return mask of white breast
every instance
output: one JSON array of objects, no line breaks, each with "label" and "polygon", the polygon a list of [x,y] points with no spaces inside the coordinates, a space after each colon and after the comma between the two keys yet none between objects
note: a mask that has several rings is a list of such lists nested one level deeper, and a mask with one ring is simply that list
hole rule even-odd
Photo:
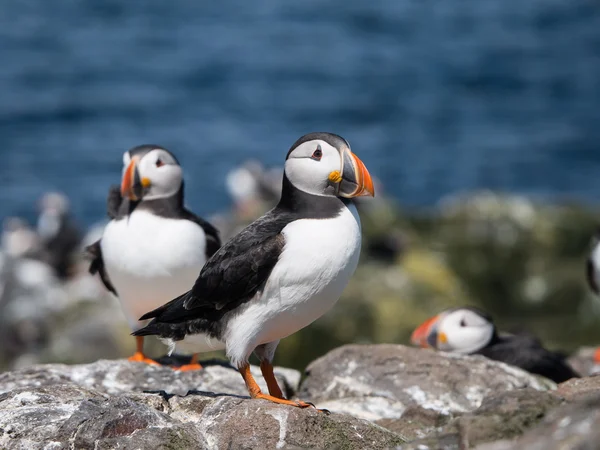
[{"label": "white breast", "polygon": [[249,302],[227,326],[226,338],[227,352],[234,365],[243,361],[257,345],[279,340],[305,327],[328,311],[339,298],[356,268],[360,254],[361,242],[360,218],[355,207],[352,203],[333,219],[304,219],[293,222],[284,228],[285,246],[261,296]]},{"label": "white breast", "polygon": [[596,244],[598,245],[595,245],[592,251],[591,258],[593,265],[594,269],[593,273],[593,277],[597,286],[600,286],[600,244]]},{"label": "white breast", "polygon": [[145,313],[162,305],[188,290],[192,287],[205,261],[206,234],[199,225],[187,220],[162,218],[146,211],[135,211],[127,218],[112,221],[106,226],[101,242],[103,258],[108,275],[117,292],[127,319],[134,330],[139,329],[142,325],[137,319]]}]

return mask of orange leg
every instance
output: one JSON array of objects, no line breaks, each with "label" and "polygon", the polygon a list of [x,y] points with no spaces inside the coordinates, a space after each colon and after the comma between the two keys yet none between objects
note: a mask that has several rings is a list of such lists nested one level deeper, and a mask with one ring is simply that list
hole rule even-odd
[{"label": "orange leg", "polygon": [[260,366],[262,374],[267,384],[270,395],[280,399],[284,399],[283,394],[273,373],[273,367],[271,363],[267,361],[262,361]]},{"label": "orange leg", "polygon": [[143,351],[144,337],[142,336],[136,336],[136,343],[137,349],[134,355],[128,358],[129,361],[142,362],[147,364],[160,365],[152,359],[146,357]]},{"label": "orange leg", "polygon": [[311,407],[315,407],[312,404],[300,401],[293,401],[282,398],[278,398],[272,395],[263,394],[260,388],[254,379],[251,373],[249,364],[244,365],[239,371],[245,382],[251,398],[256,399],[262,399],[270,401],[274,403],[288,405],[302,408]]},{"label": "orange leg", "polygon": [[193,354],[190,363],[177,367],[172,368],[175,370],[183,371],[187,371],[198,370],[203,368],[201,364],[198,361],[198,354]]}]

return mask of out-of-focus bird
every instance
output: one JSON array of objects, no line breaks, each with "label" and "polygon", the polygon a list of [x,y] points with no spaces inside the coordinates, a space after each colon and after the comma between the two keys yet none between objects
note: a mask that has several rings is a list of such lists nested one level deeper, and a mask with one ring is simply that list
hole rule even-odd
[{"label": "out-of-focus bird", "polygon": [[226,185],[228,192],[234,201],[237,213],[243,218],[250,217],[255,218],[266,210],[272,208],[277,202],[279,198],[282,175],[281,169],[275,168],[267,170],[257,161],[251,159],[240,166],[233,169],[226,175]]},{"label": "out-of-focus bird", "polygon": [[521,368],[531,373],[541,375],[558,383],[580,376],[566,363],[564,355],[545,349],[537,338],[529,333],[517,334],[499,334],[490,316],[481,310],[470,307],[462,307],[447,310],[427,320],[414,331],[411,338],[412,343],[424,347],[429,347],[448,352],[464,354],[477,354]]},{"label": "out-of-focus bird", "polygon": [[2,249],[8,256],[13,258],[34,257],[39,257],[42,246],[38,235],[23,219],[16,217],[9,217],[4,220],[3,225],[3,230],[1,239]]},{"label": "out-of-focus bird", "polygon": [[[145,323],[137,319],[146,312],[187,291],[192,287],[205,262],[221,246],[218,232],[213,226],[184,207],[184,191],[182,169],[175,156],[166,149],[155,145],[142,145],[125,152],[123,159],[124,166],[121,187],[114,186],[110,189],[107,205],[108,215],[112,220],[106,225],[101,239],[87,248],[92,258],[90,273],[98,273],[106,288],[119,298],[124,312],[133,331],[139,330]],[[136,337],[137,351],[129,360],[155,363],[146,357],[143,350],[143,336]],[[191,363],[179,368],[184,371],[202,367],[197,363],[197,355],[193,355]]]},{"label": "out-of-focus bird", "polygon": [[37,232],[41,240],[44,250],[43,259],[54,268],[56,275],[63,280],[68,277],[82,238],[80,230],[71,216],[69,199],[64,195],[57,192],[51,192],[43,195],[39,202],[39,214],[37,224]]},{"label": "out-of-focus bird", "polygon": [[[134,333],[139,336],[156,335],[198,352],[225,348],[232,363],[241,373],[251,397],[306,408],[309,403],[286,400],[274,377],[272,362],[279,340],[305,327],[328,311],[339,298],[357,266],[361,244],[361,222],[352,198],[365,195],[374,196],[372,180],[365,166],[351,151],[348,143],[341,137],[328,133],[312,133],[302,137],[293,144],[286,157],[280,202],[276,207],[248,226],[226,244],[207,262],[191,290],[161,307],[144,315],[141,319],[153,319],[150,324]],[[260,359],[262,373],[268,385],[269,395],[262,393],[250,372],[249,359],[253,351]]]}]

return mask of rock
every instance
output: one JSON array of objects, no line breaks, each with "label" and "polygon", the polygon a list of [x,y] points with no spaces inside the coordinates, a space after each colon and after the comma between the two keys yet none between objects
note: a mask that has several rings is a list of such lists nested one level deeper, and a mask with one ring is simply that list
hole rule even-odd
[{"label": "rock", "polygon": [[263,400],[254,400],[224,394],[177,396],[173,397],[145,394],[111,395],[70,383],[38,387],[24,387],[0,395],[0,448],[7,449],[126,449],[259,448],[269,449],[292,448],[314,448],[377,449],[392,448],[404,442],[398,435],[368,422],[338,414],[327,415],[312,408],[303,409],[273,404]]},{"label": "rock", "polygon": [[442,414],[471,412],[481,406],[483,399],[491,393],[529,387],[539,390],[547,390],[548,386],[535,377],[519,369],[479,356],[460,356],[413,348],[400,345],[382,344],[378,345],[347,345],[339,348],[318,359],[308,366],[306,379],[301,386],[299,397],[308,398],[322,407],[336,411],[352,413],[370,420],[401,417],[408,407],[415,406],[435,411]]},{"label": "rock", "polygon": [[[39,365],[0,374],[0,393],[24,387],[40,387],[66,383],[73,383],[86,388],[109,394],[120,394],[132,392],[155,391],[166,391],[172,394],[184,395],[190,391],[202,391],[247,396],[247,391],[239,372],[223,363],[212,362],[202,370],[185,372],[175,371],[169,367],[119,360],[113,361],[101,360],[94,363],[81,365],[70,365],[57,364]],[[274,371],[282,389],[290,396],[297,391],[301,373],[292,369],[275,367]],[[262,389],[267,389],[258,367],[252,366],[252,372]]]},{"label": "rock", "polygon": [[575,401],[596,396],[600,396],[600,376],[591,376],[593,377],[575,378],[560,384],[555,394],[569,401]]},{"label": "rock", "polygon": [[541,424],[514,441],[504,440],[477,446],[476,450],[511,450],[516,449],[539,450],[550,450],[595,449],[599,448],[600,438],[600,397],[596,396],[555,410],[544,419]]},{"label": "rock", "polygon": [[596,347],[592,347],[584,346],[579,349],[568,357],[567,361],[576,372],[583,376],[594,375],[600,373],[600,367],[595,363],[594,358]]},{"label": "rock", "polygon": [[542,392],[529,388],[494,394],[484,399],[481,407],[471,413],[465,414],[452,420],[445,426],[430,434],[427,438],[414,441],[401,447],[402,450],[413,450],[428,448],[438,448],[442,446],[445,450],[471,448],[479,444],[505,439],[515,438],[542,420],[548,412],[560,405],[562,400],[548,392]]},{"label": "rock", "polygon": [[302,384],[298,396],[330,410],[373,421],[401,434],[407,439],[422,438],[434,429],[448,422],[453,416],[474,411],[481,406],[484,398],[494,393],[524,388],[547,390],[553,383],[544,383],[537,378],[519,369],[478,356],[459,356],[412,348],[399,345],[382,344],[378,345],[347,345],[333,351],[309,365],[306,379]]}]

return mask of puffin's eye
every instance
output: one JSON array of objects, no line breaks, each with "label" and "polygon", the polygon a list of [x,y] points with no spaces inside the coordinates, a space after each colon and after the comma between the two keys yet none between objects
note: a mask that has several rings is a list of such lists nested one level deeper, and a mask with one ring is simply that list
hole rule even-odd
[{"label": "puffin's eye", "polygon": [[312,156],[312,158],[318,161],[322,158],[322,151],[319,146],[313,153]]},{"label": "puffin's eye", "polygon": [[466,327],[467,325],[465,319],[462,319],[460,322],[460,326],[462,327]]},{"label": "puffin's eye", "polygon": [[156,167],[160,167],[164,165],[164,163],[160,158],[156,160]]}]

